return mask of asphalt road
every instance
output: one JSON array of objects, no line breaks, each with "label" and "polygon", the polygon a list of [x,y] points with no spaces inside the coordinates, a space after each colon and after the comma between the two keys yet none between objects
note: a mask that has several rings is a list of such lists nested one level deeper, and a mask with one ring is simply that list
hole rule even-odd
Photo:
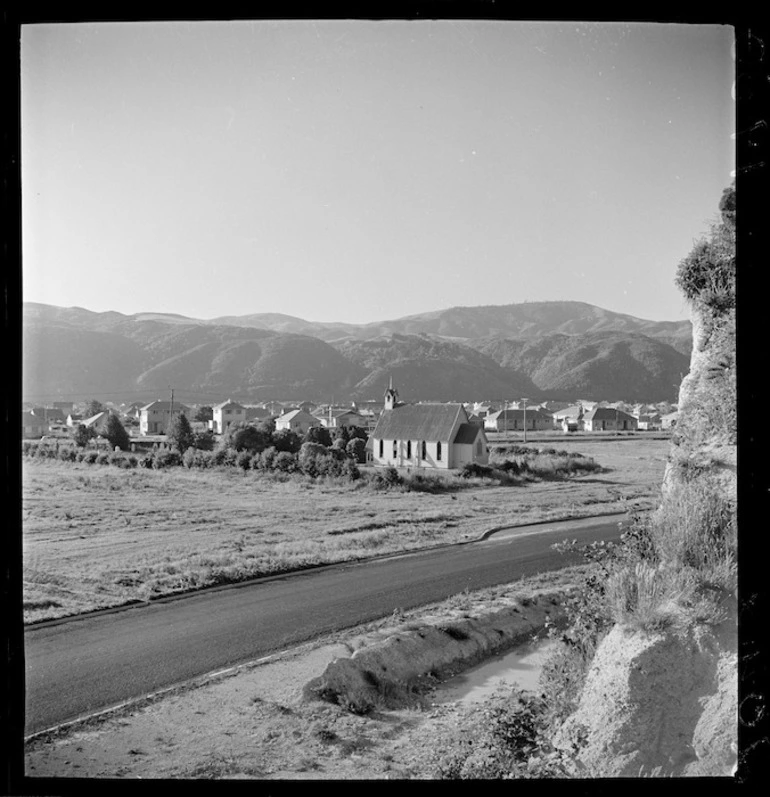
[{"label": "asphalt road", "polygon": [[131,608],[31,626],[25,630],[26,688],[26,734],[31,734],[175,684],[274,652],[331,632],[386,616],[398,608],[407,609],[441,600],[466,589],[475,590],[576,563],[577,559],[553,552],[549,546],[566,538],[587,542],[619,537],[618,517],[524,527],[495,534],[487,540],[360,563],[333,566],[211,590]]}]

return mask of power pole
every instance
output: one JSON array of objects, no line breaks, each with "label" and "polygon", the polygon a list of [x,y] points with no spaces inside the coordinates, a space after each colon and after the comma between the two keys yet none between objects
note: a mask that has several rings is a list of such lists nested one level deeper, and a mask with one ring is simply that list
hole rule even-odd
[{"label": "power pole", "polygon": [[526,443],[527,439],[526,432],[527,434],[526,415],[526,403],[529,399],[524,398],[522,399],[523,409],[523,421],[524,429],[523,442]]}]

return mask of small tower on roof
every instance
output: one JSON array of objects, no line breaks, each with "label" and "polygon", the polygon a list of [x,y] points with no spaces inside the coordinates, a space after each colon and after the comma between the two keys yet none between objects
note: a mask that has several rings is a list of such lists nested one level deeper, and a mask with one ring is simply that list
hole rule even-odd
[{"label": "small tower on roof", "polygon": [[391,375],[389,382],[389,386],[385,393],[384,408],[386,410],[392,409],[398,405],[398,395],[397,390],[393,386]]}]

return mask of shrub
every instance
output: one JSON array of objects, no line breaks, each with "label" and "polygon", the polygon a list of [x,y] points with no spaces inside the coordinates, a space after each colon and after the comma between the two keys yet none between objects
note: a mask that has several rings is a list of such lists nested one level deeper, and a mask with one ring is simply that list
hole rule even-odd
[{"label": "shrub", "polygon": [[246,451],[252,454],[259,453],[271,444],[271,436],[263,430],[251,425],[245,424],[233,424],[229,429],[222,442],[222,448],[232,448],[237,452]]},{"label": "shrub", "polygon": [[68,462],[76,462],[78,453],[77,450],[74,446],[61,446],[58,453],[58,458],[63,461]]},{"label": "shrub", "polygon": [[126,455],[121,452],[112,451],[108,456],[108,460],[109,464],[121,468],[130,468],[131,466],[127,459]]},{"label": "shrub", "polygon": [[281,451],[276,454],[272,464],[273,469],[280,472],[291,473],[298,471],[298,466],[297,457],[293,454],[287,451]]},{"label": "shrub", "polygon": [[287,451],[291,453],[298,453],[303,442],[301,437],[289,429],[282,429],[273,433],[272,438],[272,443],[277,451]]},{"label": "shrub", "polygon": [[309,443],[319,444],[324,447],[329,448],[332,444],[332,437],[328,428],[322,425],[310,427],[304,436],[302,444]]},{"label": "shrub", "polygon": [[475,478],[473,477],[489,478],[493,472],[493,468],[491,466],[473,462],[468,462],[463,465],[458,474],[459,477],[464,478]]},{"label": "shrub", "polygon": [[98,455],[99,457],[99,452],[94,450],[90,450],[85,452],[84,453],[82,461],[88,464],[94,464],[97,460]]},{"label": "shrub", "polygon": [[182,455],[178,450],[174,449],[168,450],[160,450],[155,452],[152,459],[152,469],[162,469],[168,467],[180,466],[182,463]]},{"label": "shrub", "polygon": [[208,452],[213,450],[216,442],[214,433],[210,430],[206,430],[201,432],[194,433],[193,448]]},{"label": "shrub", "polygon": [[320,443],[312,442],[305,442],[302,445],[298,454],[297,461],[302,472],[309,476],[315,477],[328,471],[329,449]]},{"label": "shrub", "polygon": [[357,436],[350,439],[346,445],[346,450],[349,456],[357,463],[362,464],[366,462],[366,441]]},{"label": "shrub", "polygon": [[250,469],[251,465],[251,461],[253,454],[248,450],[242,450],[237,453],[236,460],[236,465],[240,468],[245,471]]},{"label": "shrub", "polygon": [[263,470],[269,471],[273,469],[274,463],[278,453],[277,449],[273,446],[266,448],[260,456],[260,469]]},{"label": "shrub", "polygon": [[544,701],[540,698],[526,693],[519,693],[509,696],[499,696],[490,700],[471,717],[469,724],[461,729],[459,737],[438,746],[439,752],[433,755],[431,762],[435,777],[443,779],[480,779],[549,778],[568,775],[561,756],[552,746]]}]

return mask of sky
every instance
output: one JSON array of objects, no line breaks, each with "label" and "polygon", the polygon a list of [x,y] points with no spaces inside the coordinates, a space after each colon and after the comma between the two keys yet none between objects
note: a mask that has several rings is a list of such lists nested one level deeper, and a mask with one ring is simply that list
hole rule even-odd
[{"label": "sky", "polygon": [[725,25],[463,21],[341,21],[129,22],[23,25],[21,43],[22,291],[24,301],[123,313],[168,312],[203,319],[274,311],[315,321],[370,322],[459,306],[499,305],[531,301],[576,300],[650,320],[688,319],[690,311],[674,283],[676,267],[717,216],[719,200],[734,171],[733,29]]}]

